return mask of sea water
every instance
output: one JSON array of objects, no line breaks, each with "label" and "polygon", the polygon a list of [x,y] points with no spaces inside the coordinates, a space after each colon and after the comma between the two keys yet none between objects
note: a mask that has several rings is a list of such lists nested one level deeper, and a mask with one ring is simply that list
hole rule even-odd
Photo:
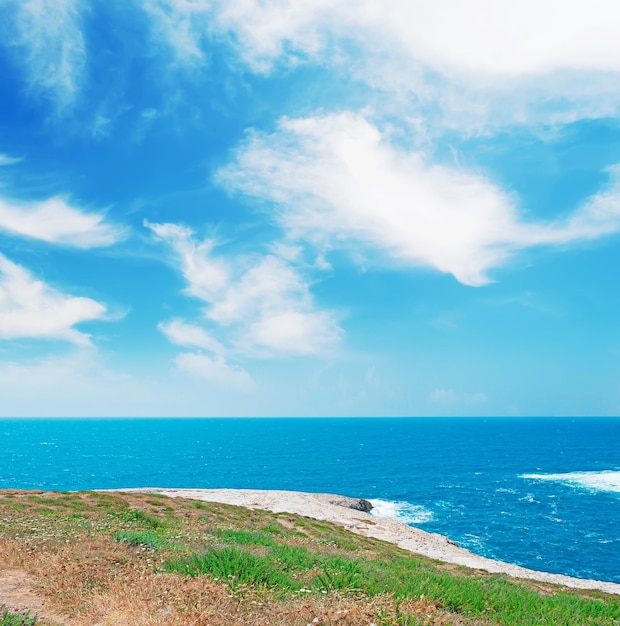
[{"label": "sea water", "polygon": [[220,419],[0,420],[0,488],[73,490],[143,487],[278,489],[336,493],[371,499],[377,512],[431,532],[441,533],[477,554],[538,570],[620,583],[620,419],[499,418],[409,419],[378,418],[374,419]]}]

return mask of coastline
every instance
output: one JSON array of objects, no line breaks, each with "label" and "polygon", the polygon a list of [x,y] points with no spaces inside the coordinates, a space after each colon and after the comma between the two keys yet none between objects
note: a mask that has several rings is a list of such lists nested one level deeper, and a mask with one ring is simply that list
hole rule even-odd
[{"label": "coastline", "polygon": [[612,594],[620,595],[620,583],[578,578],[533,570],[480,556],[460,547],[443,535],[427,532],[386,517],[382,517],[349,507],[361,500],[333,494],[319,494],[291,491],[236,489],[188,489],[128,488],[113,491],[126,492],[156,493],[172,497],[179,497],[266,510],[277,513],[286,512],[338,524],[355,533],[395,544],[408,551],[426,556],[433,559],[474,569],[563,586],[576,589],[597,590]]}]

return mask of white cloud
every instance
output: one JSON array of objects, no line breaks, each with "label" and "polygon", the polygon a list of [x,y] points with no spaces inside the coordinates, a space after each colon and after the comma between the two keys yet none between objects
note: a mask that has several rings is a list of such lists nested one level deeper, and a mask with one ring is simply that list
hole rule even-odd
[{"label": "white cloud", "polygon": [[214,240],[208,239],[198,244],[193,238],[193,231],[186,227],[175,224],[155,224],[145,221],[144,225],[148,228],[161,240],[169,244],[176,253],[181,263],[181,270],[188,283],[187,293],[207,302],[212,301],[226,288],[230,281],[230,270],[224,260],[214,259],[211,254],[215,244]]},{"label": "white cloud", "polygon": [[[318,354],[338,342],[342,333],[333,312],[317,310],[310,293],[307,281],[290,261],[270,254],[261,257],[224,259],[215,257],[213,240],[196,242],[190,229],[172,224],[146,224],[157,237],[171,246],[180,264],[180,269],[188,283],[187,293],[199,299],[207,305],[204,311],[205,320],[217,326],[219,334],[225,334],[232,349],[245,356],[277,356]],[[177,343],[204,342],[207,349],[205,336],[198,336],[196,329],[184,324],[183,328],[177,327],[167,333]],[[290,251],[289,246],[284,246],[284,251]]]},{"label": "white cloud", "polygon": [[224,346],[202,327],[192,324],[188,324],[178,318],[166,323],[161,323],[157,326],[170,342],[176,345],[187,347],[200,348],[221,356],[225,351]]},{"label": "white cloud", "polygon": [[[423,0],[236,0],[135,0],[148,17],[152,31],[152,45],[172,51],[175,63],[194,67],[207,64],[214,43],[235,48],[239,59],[253,71],[267,73],[279,68],[307,62],[348,74],[375,89],[404,97],[400,112],[410,116],[413,106],[431,107],[425,113],[469,132],[488,123],[554,122],[617,114],[619,107],[620,44],[615,27],[620,19],[620,8],[608,0],[593,0],[587,5],[574,1],[561,3],[557,0],[524,0],[510,3],[491,0],[440,0],[430,3]],[[33,90],[51,95],[60,109],[74,102],[85,82],[87,53],[82,18],[84,4],[74,0],[6,0],[12,14],[12,44],[19,62],[25,66]],[[96,123],[93,133],[104,129]]]},{"label": "white cloud", "polygon": [[[227,0],[223,2],[201,3],[203,10],[210,4],[214,7],[220,28],[235,32],[244,53],[252,60],[270,60],[283,54],[303,53],[312,56],[328,45],[333,36],[355,40],[370,51],[398,50],[412,62],[420,62],[440,72],[484,76],[507,77],[542,74],[563,69],[620,71],[620,45],[614,25],[620,18],[620,8],[607,0],[595,0],[586,6],[578,2],[559,2],[555,0],[523,0],[518,3],[489,0],[438,0],[432,3],[416,0],[342,0],[336,3],[325,0],[310,0],[301,4],[292,0]],[[176,3],[179,13],[191,3]]]},{"label": "white cloud", "polygon": [[385,28],[414,59],[421,59],[437,70],[447,73],[455,72],[494,77],[536,76],[564,69],[610,71],[620,71],[620,45],[611,25],[620,18],[620,11],[616,5],[605,0],[595,0],[586,6],[579,2],[559,2],[555,0],[523,0],[517,3],[488,0],[439,0],[432,3],[393,0],[385,14]]},{"label": "white cloud", "polygon": [[527,245],[544,244],[564,244],[582,240],[590,240],[616,233],[620,230],[620,164],[607,169],[610,179],[607,188],[587,199],[584,204],[571,214],[563,217],[550,224],[541,226],[533,224],[522,232],[522,242]]},{"label": "white cloud", "polygon": [[154,28],[153,41],[159,45],[165,41],[174,52],[178,62],[190,65],[201,65],[205,59],[205,55],[202,48],[202,40],[206,36],[209,24],[210,7],[212,3],[208,0],[141,0],[140,4],[149,15]]},{"label": "white cloud", "polygon": [[400,105],[408,116],[414,106],[431,104],[433,118],[441,109],[440,119],[469,132],[486,123],[522,123],[534,119],[545,124],[572,120],[582,116],[600,116],[618,113],[620,45],[615,26],[620,19],[620,6],[608,0],[595,0],[591,3],[532,0],[511,3],[492,0],[340,0],[336,2],[328,0],[144,0],[143,5],[150,14],[160,39],[167,41],[181,61],[192,64],[204,58],[203,38],[214,37],[233,44],[242,60],[255,71],[269,72],[280,66],[309,62],[346,72],[375,88],[406,97]]},{"label": "white cloud", "polygon": [[228,284],[207,312],[208,317],[225,326],[247,318],[250,311],[259,315],[279,312],[291,307],[298,309],[310,309],[311,303],[307,285],[298,272],[286,262],[272,255],[268,255],[257,260],[255,264],[241,274],[237,280]]},{"label": "white cloud", "polygon": [[328,312],[310,312],[290,311],[282,310],[271,314],[263,315],[249,326],[246,337],[242,339],[242,344],[246,341],[282,354],[292,353],[299,355],[309,355],[321,353],[331,346],[337,344],[342,335],[342,331],[334,322],[333,315]]},{"label": "white cloud", "polygon": [[320,249],[331,246],[350,249],[357,244],[407,264],[431,267],[454,275],[462,284],[479,285],[488,281],[487,272],[501,265],[517,250],[531,246],[567,244],[596,238],[620,231],[620,182],[615,180],[608,190],[595,196],[572,214],[547,223],[524,220],[519,214],[516,200],[482,175],[452,166],[432,164],[422,152],[405,150],[393,144],[374,126],[358,114],[344,113],[296,120],[282,119],[276,132],[270,135],[255,134],[238,152],[236,162],[218,172],[217,179],[225,187],[274,203],[276,218],[292,240],[310,242]]},{"label": "white cloud", "polygon": [[301,55],[306,57],[323,49],[326,34],[319,32],[321,26],[329,28],[329,24],[322,22],[330,18],[329,2],[322,0],[301,3],[275,2],[258,3],[251,0],[141,0],[141,5],[149,16],[154,30],[154,39],[160,46],[163,41],[171,48],[178,62],[191,66],[204,63],[206,56],[204,49],[205,43],[215,37],[225,40],[236,48],[242,59],[257,71],[269,72],[276,58],[284,54],[284,47],[288,48],[283,60],[287,63]]},{"label": "white cloud", "polygon": [[102,214],[84,212],[69,205],[62,198],[53,198],[38,202],[20,203],[0,198],[0,229],[15,234],[57,244],[84,248],[110,246],[122,237],[122,230],[105,223]]},{"label": "white cloud", "polygon": [[33,90],[50,96],[60,109],[73,103],[82,85],[85,70],[86,48],[82,31],[81,11],[85,5],[77,0],[7,0],[13,12],[13,38],[6,42],[16,47],[16,58],[24,65],[29,77],[30,86]]},{"label": "white cloud", "polygon": [[231,366],[227,364],[223,357],[219,356],[211,357],[203,354],[191,353],[184,353],[177,355],[175,360],[177,367],[181,370],[203,379],[220,387],[235,389],[242,391],[253,391],[257,389],[257,385],[246,371],[237,366]]},{"label": "white cloud", "polygon": [[105,306],[89,298],[69,296],[58,291],[33,277],[26,269],[10,261],[0,254],[0,339],[15,339],[26,338],[63,340],[82,346],[90,345],[90,340],[88,335],[73,328],[79,323],[103,318],[106,312]]},{"label": "white cloud", "polygon": [[279,57],[289,61],[297,62],[300,57],[313,58],[325,50],[332,30],[345,29],[347,24],[356,23],[356,5],[348,0],[336,3],[325,0],[314,0],[302,3],[287,0],[262,3],[254,1],[239,0],[231,2],[215,2],[217,27],[221,31],[234,33],[237,47],[246,62],[259,71],[269,71],[271,64]]},{"label": "white cloud", "polygon": [[[592,0],[588,5],[575,1],[561,3],[557,0],[523,0],[519,2],[488,0],[337,0],[135,0],[148,17],[152,30],[151,45],[171,51],[176,65],[194,67],[207,64],[213,44],[234,47],[240,60],[255,72],[269,73],[280,67],[308,63],[337,70],[390,95],[380,108],[394,106],[393,95],[405,98],[399,105],[401,114],[410,116],[414,106],[425,108],[426,114],[469,132],[488,123],[559,122],[619,113],[620,44],[615,26],[620,19],[620,7],[609,0]],[[32,89],[51,95],[60,108],[73,103],[85,82],[87,53],[82,16],[84,3],[73,0],[5,0],[12,13],[12,43],[19,61],[25,66]],[[104,129],[96,123],[94,133]]]}]

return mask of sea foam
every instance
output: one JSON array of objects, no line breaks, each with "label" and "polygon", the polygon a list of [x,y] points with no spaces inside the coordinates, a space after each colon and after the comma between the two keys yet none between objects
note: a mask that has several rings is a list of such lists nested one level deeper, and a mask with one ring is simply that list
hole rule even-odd
[{"label": "sea foam", "polygon": [[434,518],[433,512],[420,505],[415,505],[405,501],[392,501],[377,499],[369,500],[373,506],[370,514],[393,519],[406,524],[421,524],[432,521]]},{"label": "sea foam", "polygon": [[553,481],[562,483],[577,487],[586,488],[591,490],[620,493],[620,471],[604,470],[606,471],[590,471],[554,474],[522,474],[520,478],[544,481]]}]

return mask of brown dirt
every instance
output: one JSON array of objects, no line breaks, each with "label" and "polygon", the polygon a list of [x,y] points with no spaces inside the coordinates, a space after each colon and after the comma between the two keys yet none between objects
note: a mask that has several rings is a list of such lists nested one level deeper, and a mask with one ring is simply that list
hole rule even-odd
[{"label": "brown dirt", "polygon": [[47,609],[45,598],[33,590],[36,579],[25,571],[21,569],[0,570],[0,605],[16,613],[30,612],[45,620],[49,626],[69,626],[69,622]]}]

